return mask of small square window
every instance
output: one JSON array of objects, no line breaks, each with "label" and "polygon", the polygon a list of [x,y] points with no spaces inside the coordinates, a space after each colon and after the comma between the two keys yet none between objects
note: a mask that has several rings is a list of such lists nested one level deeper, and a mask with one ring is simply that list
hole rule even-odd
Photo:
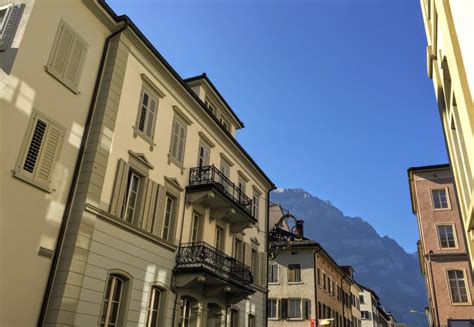
[{"label": "small square window", "polygon": [[436,189],[432,191],[433,205],[434,209],[448,209],[449,207],[448,197],[447,194],[446,189]]}]

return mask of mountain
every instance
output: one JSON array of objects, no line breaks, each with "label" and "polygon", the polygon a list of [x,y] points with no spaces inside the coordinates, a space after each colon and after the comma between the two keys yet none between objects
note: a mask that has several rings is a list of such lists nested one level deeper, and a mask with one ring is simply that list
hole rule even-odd
[{"label": "mountain", "polygon": [[393,313],[397,321],[407,323],[408,326],[427,326],[426,318],[422,315],[410,313],[410,308],[421,312],[427,304],[425,287],[416,255],[406,253],[396,241],[387,236],[381,237],[370,224],[359,217],[349,217],[345,215],[328,201],[322,200],[301,189],[278,189],[272,193],[271,198],[272,203],[280,203],[283,208],[287,209],[298,218],[304,220],[304,236],[320,243],[340,265],[351,265],[355,269],[354,278],[363,285],[372,289],[377,293],[384,308]]}]

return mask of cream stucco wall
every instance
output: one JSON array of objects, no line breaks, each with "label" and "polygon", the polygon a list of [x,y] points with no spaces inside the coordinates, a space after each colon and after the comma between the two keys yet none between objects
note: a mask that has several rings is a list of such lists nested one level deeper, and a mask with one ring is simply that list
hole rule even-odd
[{"label": "cream stucco wall", "polygon": [[[474,64],[473,58],[474,40],[472,36],[472,22],[474,15],[474,7],[471,1],[420,0],[429,49],[427,57],[428,75],[432,78],[448,149],[449,156],[456,182],[456,186],[461,214],[464,221],[465,232],[472,267],[474,260],[474,240],[472,230],[474,223],[473,215],[474,203],[472,194],[474,187],[473,173],[474,169],[474,151],[472,151],[474,144],[473,130],[474,118],[473,86],[474,74]],[[447,83],[448,69],[451,83]],[[456,102],[452,101],[455,96]]]},{"label": "cream stucco wall", "polygon": [[[51,265],[51,258],[38,256],[39,247],[54,251],[76,162],[105,39],[110,32],[81,1],[20,1],[26,5],[20,26],[11,51],[16,51],[10,72],[2,71],[2,81],[5,85],[0,94],[1,149],[0,162],[1,172],[0,217],[1,229],[0,298],[0,326],[34,326],[37,321]],[[52,192],[48,193],[12,176],[29,120],[34,109],[55,120],[66,129],[60,154],[53,175]],[[80,94],[75,94],[49,74],[45,70],[59,24],[61,19],[67,22],[89,45],[79,86]],[[3,4],[11,1],[2,1]]]}]

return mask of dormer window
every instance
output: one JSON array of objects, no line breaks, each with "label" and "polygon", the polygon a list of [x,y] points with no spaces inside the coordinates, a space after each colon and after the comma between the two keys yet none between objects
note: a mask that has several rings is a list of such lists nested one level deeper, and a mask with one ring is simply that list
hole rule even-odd
[{"label": "dormer window", "polygon": [[216,115],[216,110],[214,106],[214,104],[213,106],[207,97],[205,100],[205,105],[213,115]]},{"label": "dormer window", "polygon": [[222,125],[225,129],[229,131],[230,129],[229,130],[230,124],[225,120],[226,119],[221,116],[220,119],[220,121]]}]

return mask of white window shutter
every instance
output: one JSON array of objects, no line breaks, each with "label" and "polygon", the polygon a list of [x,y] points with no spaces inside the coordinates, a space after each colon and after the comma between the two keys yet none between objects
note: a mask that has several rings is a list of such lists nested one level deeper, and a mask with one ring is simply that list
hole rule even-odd
[{"label": "white window shutter", "polygon": [[46,120],[41,119],[36,116],[33,128],[32,134],[29,139],[28,144],[25,154],[25,156],[19,168],[23,170],[23,172],[31,178],[34,178],[35,173],[37,169],[37,165],[39,160],[46,136],[47,129],[49,124]]},{"label": "white window shutter", "polygon": [[155,99],[151,97],[150,102],[150,103],[148,111],[147,120],[146,131],[146,135],[151,138],[153,137],[154,126],[154,122],[156,111],[157,103]]},{"label": "white window shutter", "polygon": [[24,5],[18,4],[20,5],[15,5],[11,6],[6,14],[7,16],[7,20],[4,27],[2,32],[0,35],[0,51],[6,50],[10,45],[14,35],[16,28],[21,17],[22,7]]},{"label": "white window shutter", "polygon": [[72,43],[67,63],[64,74],[64,81],[72,87],[77,88],[79,80],[81,74],[87,48],[87,44],[77,35],[75,35],[73,43]]},{"label": "white window shutter", "polygon": [[67,67],[69,53],[73,45],[74,41],[74,32],[68,28],[65,24],[62,24],[60,28],[57,43],[52,54],[50,65],[50,69],[52,73],[56,75],[58,78],[62,78]]},{"label": "white window shutter", "polygon": [[181,163],[183,163],[184,159],[185,142],[186,138],[186,129],[183,125],[179,124],[179,136],[178,149],[178,153],[177,160]]},{"label": "white window shutter", "polygon": [[118,217],[122,217],[122,210],[128,179],[129,167],[128,163],[124,160],[120,159],[118,163],[117,171],[116,176],[112,198],[110,208],[111,213]]},{"label": "white window shutter", "polygon": [[56,158],[62,143],[63,131],[59,128],[53,124],[49,124],[45,136],[43,145],[41,150],[37,168],[35,172],[35,178],[38,182],[46,184],[50,184]]},{"label": "white window shutter", "polygon": [[141,132],[145,132],[145,128],[146,124],[148,107],[149,100],[149,96],[147,92],[143,91],[141,104],[140,107],[140,112],[137,124],[138,128]]},{"label": "white window shutter", "polygon": [[166,195],[166,191],[165,187],[160,184],[158,184],[158,186],[156,196],[155,211],[153,219],[153,223],[151,227],[151,232],[155,235],[161,237],[162,222],[163,222],[165,207]]},{"label": "white window shutter", "polygon": [[179,123],[176,121],[174,121],[173,126],[172,137],[171,142],[171,146],[170,153],[172,158],[177,159],[178,159],[178,152],[179,134],[180,130],[179,129]]},{"label": "white window shutter", "polygon": [[141,227],[150,233],[152,229],[152,224],[155,211],[156,201],[156,197],[157,193],[158,185],[157,183],[150,179],[148,181],[145,197],[143,213],[142,218]]}]

